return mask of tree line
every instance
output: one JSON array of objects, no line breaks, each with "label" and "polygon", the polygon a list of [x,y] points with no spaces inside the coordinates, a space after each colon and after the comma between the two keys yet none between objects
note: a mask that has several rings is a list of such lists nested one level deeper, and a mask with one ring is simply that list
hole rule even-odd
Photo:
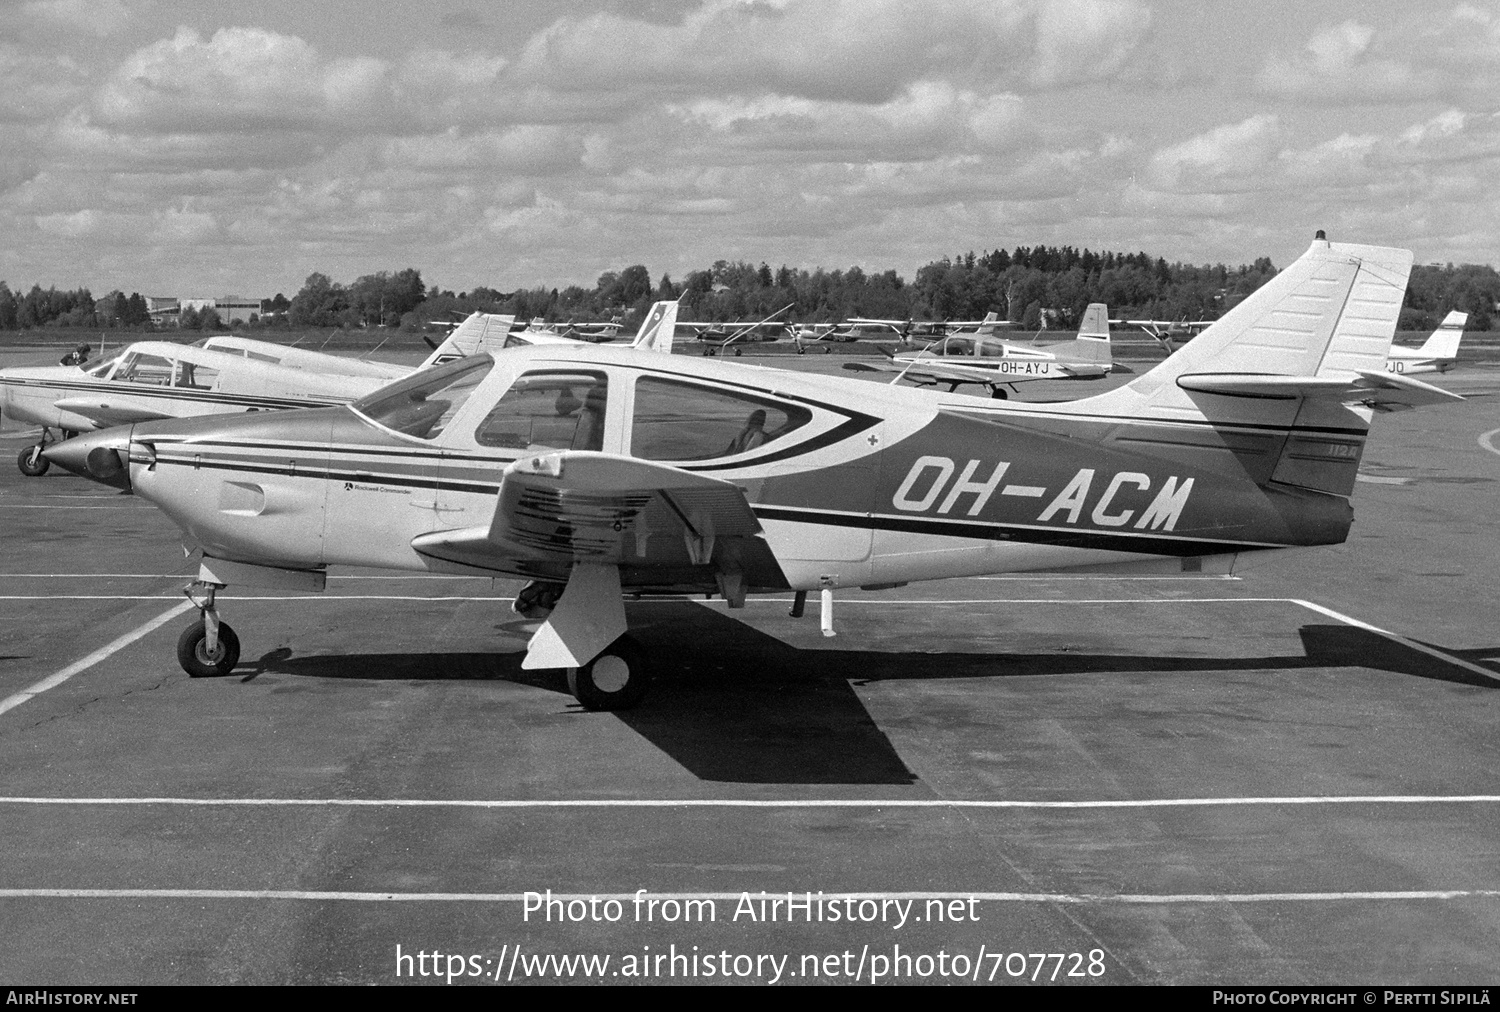
[{"label": "tree line", "polygon": [[[280,293],[263,303],[251,327],[278,328],[399,326],[414,331],[456,320],[476,310],[550,321],[617,319],[633,327],[655,299],[681,299],[683,320],[714,322],[759,319],[790,306],[781,319],[799,323],[833,322],[855,316],[919,320],[977,320],[992,311],[1023,327],[1075,327],[1089,302],[1107,302],[1112,316],[1164,320],[1214,319],[1274,276],[1277,270],[1268,257],[1243,265],[1171,263],[1143,252],[1123,253],[1043,245],[946,256],[922,266],[910,282],[894,271],[804,269],[721,259],[676,281],[664,273],[655,283],[647,267],[638,264],[601,274],[593,286],[538,287],[508,291],[482,286],[459,292],[426,285],[416,268],[365,275],[346,285],[315,271],[291,299]],[[0,331],[50,326],[150,328],[145,299],[116,291],[96,301],[86,288],[69,291],[35,286],[21,297],[0,281]],[[1401,319],[1402,330],[1432,328],[1450,308],[1468,312],[1470,330],[1489,330],[1500,299],[1500,275],[1490,265],[1420,265],[1412,271]],[[183,310],[181,327],[222,329],[217,312]]]}]

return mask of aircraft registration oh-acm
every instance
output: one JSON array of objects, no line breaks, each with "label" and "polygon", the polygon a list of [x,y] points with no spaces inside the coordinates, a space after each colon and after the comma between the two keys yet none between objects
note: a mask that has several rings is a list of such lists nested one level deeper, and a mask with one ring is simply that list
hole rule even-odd
[{"label": "aircraft registration oh-acm", "polygon": [[136,494],[161,508],[202,552],[198,578],[186,590],[203,615],[179,639],[178,659],[191,675],[225,674],[237,661],[240,640],[219,615],[214,594],[228,584],[322,590],[327,567],[345,565],[525,578],[515,609],[543,621],[529,640],[522,668],[565,669],[578,701],[594,710],[630,706],[644,694],[651,661],[629,634],[622,593],[719,594],[735,609],[751,594],[794,592],[798,616],[808,592],[821,591],[824,631],[831,633],[833,591],[993,573],[1130,565],[1194,572],[1226,572],[1241,553],[1341,543],[1350,530],[1356,473],[1374,412],[1461,399],[1384,367],[1413,258],[1407,250],[1329,243],[1320,236],[1305,254],[1178,353],[1122,387],[1077,402],[1021,403],[612,347],[536,347],[474,357],[399,381],[344,408],[148,423],[78,437],[46,451],[55,462]]},{"label": "aircraft registration oh-acm", "polygon": [[[894,353],[883,363],[850,362],[844,365],[845,370],[895,372],[897,378],[925,385],[946,384],[951,391],[964,384],[983,384],[995,399],[1006,399],[1007,390],[1022,382],[1049,379],[1099,379],[1113,371],[1107,307],[1100,302],[1088,305],[1075,340],[1045,345],[1027,345],[999,340],[984,330],[940,338],[919,351]],[[985,320],[979,326],[994,325],[994,320]]]},{"label": "aircraft registration oh-acm", "polygon": [[1451,311],[1436,329],[1420,347],[1414,348],[1392,344],[1385,367],[1388,372],[1402,374],[1437,372],[1447,372],[1455,364],[1469,314],[1459,311]]}]

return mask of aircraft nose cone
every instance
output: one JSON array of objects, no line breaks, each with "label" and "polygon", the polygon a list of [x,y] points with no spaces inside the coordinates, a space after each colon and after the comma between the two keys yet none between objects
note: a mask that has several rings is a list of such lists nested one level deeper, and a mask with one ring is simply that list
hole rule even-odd
[{"label": "aircraft nose cone", "polygon": [[45,458],[72,472],[113,487],[127,490],[131,488],[129,472],[130,429],[109,429],[99,432],[81,435],[50,446],[42,452]]}]

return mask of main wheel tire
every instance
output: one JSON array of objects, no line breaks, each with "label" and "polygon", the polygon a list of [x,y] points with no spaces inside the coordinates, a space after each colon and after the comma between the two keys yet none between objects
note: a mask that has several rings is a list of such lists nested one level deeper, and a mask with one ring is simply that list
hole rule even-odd
[{"label": "main wheel tire", "polygon": [[231,672],[237,663],[240,655],[240,645],[236,634],[227,623],[220,622],[217,650],[211,654],[205,649],[206,623],[201,619],[183,631],[177,645],[177,657],[182,668],[192,677],[214,677],[226,675]]},{"label": "main wheel tire", "polygon": [[649,674],[645,651],[627,634],[618,639],[587,664],[579,668],[568,669],[567,681],[569,689],[581,705],[590,710],[599,711],[623,710],[638,705],[648,690]]},{"label": "main wheel tire", "polygon": [[39,446],[33,445],[23,449],[18,456],[17,461],[20,470],[25,476],[36,477],[45,474],[50,466],[50,461],[39,455]]},{"label": "main wheel tire", "polygon": [[1004,389],[998,388],[994,388],[991,393],[992,399],[998,399],[1003,400],[1008,399],[1008,394]]}]

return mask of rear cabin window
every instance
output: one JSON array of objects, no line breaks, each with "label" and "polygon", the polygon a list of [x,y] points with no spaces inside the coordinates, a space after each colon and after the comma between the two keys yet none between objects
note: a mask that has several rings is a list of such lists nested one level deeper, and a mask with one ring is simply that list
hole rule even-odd
[{"label": "rear cabin window", "polygon": [[477,428],[474,438],[479,445],[534,452],[541,450],[602,450],[607,399],[607,379],[603,373],[527,373],[516,380]]},{"label": "rear cabin window", "polygon": [[691,384],[645,377],[637,380],[631,434],[631,455],[641,459],[667,461],[690,461],[737,455],[751,451],[782,437],[811,421],[811,412],[804,408],[725,390],[701,387]]},{"label": "rear cabin window", "polygon": [[180,359],[176,364],[177,368],[173,385],[177,387],[199,389],[212,389],[217,380],[218,370],[205,365],[197,364]]},{"label": "rear cabin window", "polygon": [[118,381],[165,386],[170,385],[174,370],[174,363],[163,357],[146,354],[130,354],[111,377],[111,381]]},{"label": "rear cabin window", "polygon": [[420,371],[411,377],[382,388],[350,405],[355,411],[375,422],[400,433],[422,439],[433,439],[441,433],[493,367],[495,362],[486,354],[444,366]]}]

